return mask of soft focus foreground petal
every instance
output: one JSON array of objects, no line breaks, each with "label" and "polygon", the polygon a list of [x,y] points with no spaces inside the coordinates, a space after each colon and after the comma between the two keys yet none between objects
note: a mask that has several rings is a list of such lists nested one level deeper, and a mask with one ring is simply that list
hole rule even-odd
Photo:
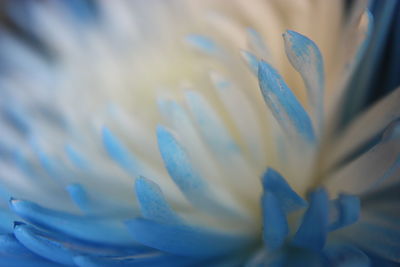
[{"label": "soft focus foreground petal", "polygon": [[135,219],[126,222],[133,236],[136,241],[145,245],[151,247],[167,252],[178,255],[195,257],[200,258],[210,257],[238,252],[240,250],[253,245],[254,241],[253,237],[243,233],[238,233],[220,232],[215,230],[185,225],[176,225],[162,224],[144,219]]},{"label": "soft focus foreground petal", "polygon": [[324,249],[324,254],[328,259],[330,266],[343,267],[367,267],[371,264],[369,259],[367,255],[356,247],[349,245],[331,245]]},{"label": "soft focus foreground petal", "polygon": [[31,227],[24,224],[16,223],[14,230],[14,234],[17,239],[22,244],[27,248],[37,254],[49,260],[56,262],[60,264],[72,266],[73,264],[73,255],[71,251],[61,246],[47,237],[41,235],[37,232]]},{"label": "soft focus foreground petal", "polygon": [[153,253],[134,255],[130,256],[110,257],[98,257],[82,255],[83,256],[74,256],[74,263],[81,267],[98,267],[102,266],[107,267],[122,267],[135,266],[142,267],[140,266],[159,267],[157,266],[163,267],[198,266],[198,260],[196,259],[184,257],[174,255],[160,252],[153,252]]},{"label": "soft focus foreground petal", "polygon": [[311,120],[303,107],[296,97],[288,87],[282,78],[274,68],[266,62],[260,61],[258,67],[258,74],[259,84],[265,101],[271,110],[276,119],[286,133],[287,132],[290,136],[300,136],[304,140],[310,143],[314,142],[316,138]]},{"label": "soft focus foreground petal", "polygon": [[90,258],[115,258],[140,258],[150,255],[150,257],[154,254],[158,255],[157,251],[144,247],[140,249],[136,249],[133,247],[126,247],[104,246],[104,244],[97,244],[83,243],[77,240],[62,236],[58,234],[43,231],[33,227],[33,226],[18,222],[15,227],[14,235],[24,246],[38,255],[60,264],[69,265],[74,265],[76,256],[82,256]]},{"label": "soft focus foreground petal", "polygon": [[289,60],[295,69],[299,72],[303,79],[307,89],[308,99],[312,112],[314,118],[318,126],[316,130],[321,130],[324,116],[324,75],[325,77],[323,59],[318,47],[314,42],[305,36],[293,31],[288,30],[283,36],[285,43],[285,50]]},{"label": "soft focus foreground petal", "polygon": [[179,256],[167,253],[158,252],[128,256],[112,257],[98,257],[81,255],[74,258],[75,263],[79,266],[84,267],[114,267],[135,266],[142,267],[140,266],[159,267],[200,267],[204,266],[223,267],[238,267],[243,266],[243,262],[245,262],[246,254],[242,255],[240,254],[232,255],[228,258],[224,257],[220,257],[209,259],[203,259]]},{"label": "soft focus foreground petal", "polygon": [[[35,225],[79,239],[89,242],[96,242],[110,245],[123,246],[130,245],[134,246],[138,244],[130,237],[129,232],[125,227],[122,222],[112,218],[107,219],[101,218],[93,218],[82,216],[51,210],[40,206],[34,203],[28,201],[12,199],[10,202],[10,207],[13,211],[24,219]],[[113,235],[103,235],[107,233],[112,231]]]},{"label": "soft focus foreground petal", "polygon": [[286,215],[283,210],[279,201],[272,192],[265,191],[261,199],[261,203],[263,212],[263,237],[265,246],[269,250],[276,250],[282,246],[289,231],[288,223],[286,219]]},{"label": "soft focus foreground petal", "polygon": [[19,267],[23,266],[30,267],[35,267],[39,266],[48,267],[53,266],[51,267],[59,266],[53,262],[48,261],[45,259],[33,253],[26,248],[20,243],[16,239],[13,235],[9,234],[5,235],[0,235],[0,266],[15,267]]},{"label": "soft focus foreground petal", "polygon": [[307,248],[314,250],[318,250],[322,249],[325,244],[326,239],[328,230],[328,220],[329,208],[328,197],[327,192],[323,189],[318,189],[310,194],[310,201],[309,207],[305,213],[302,220],[301,224],[295,235],[293,239],[293,244],[300,247]]}]

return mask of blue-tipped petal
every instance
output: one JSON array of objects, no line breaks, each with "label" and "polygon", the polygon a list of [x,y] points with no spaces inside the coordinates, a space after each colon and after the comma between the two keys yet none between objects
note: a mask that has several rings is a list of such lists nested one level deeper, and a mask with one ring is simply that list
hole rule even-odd
[{"label": "blue-tipped petal", "polygon": [[224,53],[223,52],[222,48],[217,45],[216,42],[208,37],[202,35],[196,34],[190,34],[185,37],[185,42],[204,53],[214,56],[220,56]]},{"label": "blue-tipped petal", "polygon": [[40,163],[42,167],[47,173],[49,175],[58,179],[63,178],[63,174],[59,171],[61,168],[59,162],[51,156],[46,153],[40,148],[36,145],[34,145],[34,149],[36,153]]},{"label": "blue-tipped petal", "polygon": [[171,177],[188,199],[195,203],[202,202],[203,195],[207,189],[205,183],[199,175],[193,168],[185,151],[170,132],[162,126],[157,126],[157,136],[159,148],[162,157],[169,174]]},{"label": "blue-tipped petal", "polygon": [[318,189],[310,194],[310,202],[309,207],[306,212],[303,218],[300,226],[293,239],[293,244],[297,246],[314,250],[320,250],[324,247],[327,235],[328,229],[328,225],[329,205],[327,192],[323,189]]},{"label": "blue-tipped petal", "polygon": [[174,181],[188,200],[197,208],[216,214],[224,215],[231,212],[222,206],[211,191],[209,187],[199,174],[193,167],[187,154],[172,134],[162,126],[157,126],[157,134],[159,149],[166,168],[170,176]]},{"label": "blue-tipped petal", "polygon": [[78,206],[81,211],[86,212],[89,210],[89,201],[87,193],[84,187],[80,184],[71,184],[67,186],[66,189],[74,203]]},{"label": "blue-tipped petal", "polygon": [[330,266],[345,267],[370,267],[370,261],[367,255],[356,247],[349,245],[334,245],[328,247],[324,250],[324,254],[327,258],[329,262]]},{"label": "blue-tipped petal", "polygon": [[338,216],[336,220],[329,226],[329,230],[332,231],[349,225],[354,223],[359,220],[360,212],[360,201],[357,196],[344,194],[340,194],[338,199],[333,202],[336,207]]},{"label": "blue-tipped petal", "polygon": [[70,145],[66,145],[65,148],[65,152],[72,163],[79,168],[83,168],[87,167],[88,164],[86,160],[75,148]]},{"label": "blue-tipped petal", "polygon": [[323,113],[324,109],[323,102],[324,104],[324,66],[322,56],[319,49],[315,43],[305,36],[294,31],[288,30],[283,36],[285,43],[285,50],[288,58],[294,68],[299,72],[303,79],[307,89],[309,102],[314,111],[314,115],[317,119],[319,126],[322,126]]},{"label": "blue-tipped petal", "polygon": [[211,257],[230,253],[234,253],[250,246],[254,242],[253,237],[243,234],[238,234],[218,232],[214,230],[202,229],[184,225],[178,225],[162,224],[144,219],[135,219],[127,222],[126,223],[136,241],[150,247],[158,249],[162,251],[184,256],[201,257]]},{"label": "blue-tipped petal", "polygon": [[[85,241],[89,242],[120,246],[132,245],[133,246],[138,244],[130,237],[129,232],[124,226],[122,222],[116,220],[96,218],[92,218],[70,214],[64,212],[60,212],[45,208],[31,202],[22,200],[10,199],[10,207],[13,211],[24,219],[39,227],[50,230]],[[112,232],[112,235],[106,235],[103,233],[109,233]]]},{"label": "blue-tipped petal", "polygon": [[135,188],[136,196],[138,201],[142,216],[146,219],[152,220],[156,221],[160,223],[177,224],[181,223],[182,221],[176,213],[172,209],[164,197],[161,190],[158,185],[151,181],[143,177],[141,177],[135,180]]},{"label": "blue-tipped petal", "polygon": [[286,181],[278,172],[271,168],[268,168],[264,174],[262,178],[263,185],[264,191],[273,193],[277,199],[284,212],[287,213],[303,208],[307,206],[307,202],[296,193],[290,186]]},{"label": "blue-tipped petal", "polygon": [[262,197],[263,225],[263,233],[264,243],[268,250],[274,250],[279,248],[284,244],[285,239],[289,232],[288,224],[286,219],[286,215],[283,210],[279,201],[273,193],[266,191]]},{"label": "blue-tipped petal", "polygon": [[108,128],[104,127],[102,130],[102,137],[104,146],[106,150],[112,159],[118,163],[122,168],[132,175],[138,175],[139,169],[137,161],[133,155],[127,149]]},{"label": "blue-tipped petal", "polygon": [[15,236],[10,234],[5,235],[0,235],[0,266],[15,267],[39,267],[37,266],[44,267],[55,267],[60,265],[49,261],[33,253],[16,240]]},{"label": "blue-tipped petal", "polygon": [[37,254],[45,258],[60,264],[69,265],[73,265],[73,253],[56,242],[48,238],[41,231],[40,233],[30,226],[22,223],[17,223],[14,228],[14,234],[18,241],[22,243],[25,247]]},{"label": "blue-tipped petal", "polygon": [[300,136],[305,140],[312,143],[316,139],[312,123],[306,111],[293,93],[288,87],[281,76],[278,73],[271,65],[263,61],[259,61],[258,74],[259,83],[265,102],[271,110],[274,116],[278,122],[285,131],[289,131],[289,134],[295,134]]}]

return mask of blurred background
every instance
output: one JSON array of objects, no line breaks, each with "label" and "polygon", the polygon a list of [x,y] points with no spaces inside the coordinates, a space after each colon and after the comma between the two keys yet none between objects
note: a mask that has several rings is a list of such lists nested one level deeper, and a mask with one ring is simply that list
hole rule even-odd
[{"label": "blurred background", "polygon": [[[347,101],[350,102],[345,105],[348,109],[344,114],[343,125],[366,107],[382,97],[400,85],[400,1],[394,0],[369,0],[369,7],[374,19],[374,27],[372,35],[372,40],[367,49],[367,52],[349,85]],[[30,31],[23,26],[30,19],[28,9],[31,2],[38,1],[50,1],[48,0],[0,0],[0,27],[4,30],[8,31],[45,56],[51,59],[52,55],[52,51],[47,47]],[[77,18],[85,23],[90,23],[91,20],[96,20],[96,0],[56,0],[64,3],[66,7],[72,9]],[[363,0],[345,0],[345,9],[350,10],[355,3]],[[0,70],[4,70],[4,66],[0,64]],[[21,19],[27,20],[22,23]]]}]

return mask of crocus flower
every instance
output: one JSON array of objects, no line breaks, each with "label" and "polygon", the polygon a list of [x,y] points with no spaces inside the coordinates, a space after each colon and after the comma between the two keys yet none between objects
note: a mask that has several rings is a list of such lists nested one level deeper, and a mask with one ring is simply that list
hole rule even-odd
[{"label": "crocus flower", "polygon": [[399,173],[400,159],[399,88],[359,113],[376,61],[376,50],[383,38],[373,38],[389,28],[389,20],[400,6],[396,1],[381,1],[381,14],[374,20],[365,1],[228,0],[224,1],[41,1],[9,2],[5,14],[14,30],[3,27],[0,34],[1,69],[0,74],[0,185],[2,201],[1,217],[0,266],[364,266],[400,263]]}]

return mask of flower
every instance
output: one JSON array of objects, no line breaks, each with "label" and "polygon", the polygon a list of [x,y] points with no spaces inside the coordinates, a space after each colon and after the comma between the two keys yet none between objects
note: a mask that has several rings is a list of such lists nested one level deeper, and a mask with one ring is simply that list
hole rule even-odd
[{"label": "flower", "polygon": [[[0,247],[2,266],[51,266],[59,264],[85,266],[325,266],[367,266],[400,261],[400,242],[398,217],[399,127],[398,89],[355,117],[358,95],[364,88],[365,77],[352,76],[373,62],[372,15],[366,9],[366,1],[357,1],[347,8],[343,1],[240,1],[99,1],[32,1],[23,6],[11,2],[5,9],[18,34],[2,30],[0,39],[2,64],[0,79],[1,97],[0,187],[3,198]],[[387,1],[381,14],[385,19],[390,11],[400,7],[395,1]],[[387,29],[383,20],[376,20],[376,32]]]}]

